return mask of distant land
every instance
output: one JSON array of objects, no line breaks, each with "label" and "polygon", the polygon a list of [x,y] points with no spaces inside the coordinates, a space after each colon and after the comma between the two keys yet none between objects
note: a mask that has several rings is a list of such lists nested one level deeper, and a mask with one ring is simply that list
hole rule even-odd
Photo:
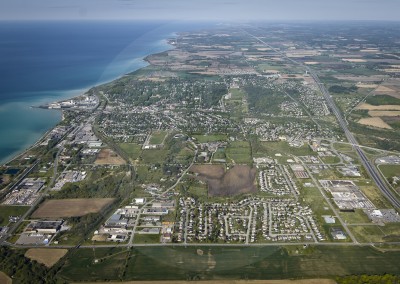
[{"label": "distant land", "polygon": [[93,86],[80,95],[41,103],[41,111],[62,111],[63,119],[23,154],[0,167],[0,271],[18,281],[74,282],[141,281],[198,281],[246,283],[269,280],[273,283],[397,283],[400,279],[399,259],[400,227],[400,119],[398,108],[400,104],[400,44],[398,40],[399,23],[261,23],[191,27],[169,35],[165,41],[170,47],[147,54],[143,66],[116,79]]}]

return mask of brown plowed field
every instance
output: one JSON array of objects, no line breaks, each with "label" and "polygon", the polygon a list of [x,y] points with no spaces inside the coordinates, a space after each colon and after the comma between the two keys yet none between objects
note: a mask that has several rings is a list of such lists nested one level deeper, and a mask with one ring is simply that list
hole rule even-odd
[{"label": "brown plowed field", "polygon": [[43,264],[47,267],[51,267],[59,261],[68,251],[67,249],[53,249],[35,248],[31,248],[25,253],[25,257],[36,261]]},{"label": "brown plowed field", "polygon": [[198,178],[203,181],[207,182],[208,186],[208,194],[211,196],[232,196],[243,193],[247,193],[256,192],[256,188],[254,184],[256,173],[256,169],[250,167],[246,165],[236,165],[232,168],[225,172],[224,167],[219,165],[196,165],[191,167],[191,171],[198,174]]},{"label": "brown plowed field", "polygon": [[68,199],[48,200],[41,204],[39,208],[32,214],[32,218],[57,218],[76,217],[83,216],[90,213],[96,213],[106,206],[112,203],[114,199],[112,198],[92,198],[88,199]]},{"label": "brown plowed field", "polygon": [[102,149],[99,153],[95,162],[95,164],[102,165],[121,165],[125,164],[125,160],[123,159],[113,151],[110,149]]}]

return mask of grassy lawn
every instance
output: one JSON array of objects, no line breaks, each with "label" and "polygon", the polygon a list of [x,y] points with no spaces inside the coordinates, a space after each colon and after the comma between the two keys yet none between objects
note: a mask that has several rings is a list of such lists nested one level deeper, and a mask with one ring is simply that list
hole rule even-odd
[{"label": "grassy lawn", "polygon": [[162,144],[165,138],[168,133],[167,131],[153,131],[150,138],[149,144],[154,144],[159,145],[157,144]]},{"label": "grassy lawn", "polygon": [[134,143],[122,143],[118,145],[129,157],[130,159],[135,160],[139,157],[142,151],[141,146],[141,145]]},{"label": "grassy lawn", "polygon": [[30,207],[28,206],[13,206],[1,205],[0,208],[0,226],[4,226],[8,224],[9,222],[9,216],[20,216],[24,214]]}]

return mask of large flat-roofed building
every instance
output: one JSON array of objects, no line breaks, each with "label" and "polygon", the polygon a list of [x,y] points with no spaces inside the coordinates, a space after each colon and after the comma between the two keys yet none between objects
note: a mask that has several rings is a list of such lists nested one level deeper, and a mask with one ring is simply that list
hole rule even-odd
[{"label": "large flat-roofed building", "polygon": [[63,220],[59,220],[61,221],[34,221],[32,222],[26,227],[25,232],[35,232],[43,234],[53,234],[60,230]]},{"label": "large flat-roofed building", "polygon": [[345,211],[352,211],[355,209],[374,209],[375,207],[373,203],[362,193],[357,185],[353,181],[347,180],[319,180],[320,184],[328,191],[332,194],[334,202],[340,210]]}]

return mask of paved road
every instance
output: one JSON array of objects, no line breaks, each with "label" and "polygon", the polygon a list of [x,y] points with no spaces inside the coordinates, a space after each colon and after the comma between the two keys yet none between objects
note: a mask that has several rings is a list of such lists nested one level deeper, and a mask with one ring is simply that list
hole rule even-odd
[{"label": "paved road", "polygon": [[344,132],[348,140],[355,150],[360,158],[363,165],[366,169],[369,175],[374,181],[382,193],[392,204],[392,205],[398,209],[400,209],[400,203],[395,195],[386,185],[377,171],[374,165],[370,163],[370,162],[361,148],[354,136],[349,130],[346,122],[338,108],[330,95],[328,91],[325,87],[321,82],[316,72],[309,67],[300,62],[288,57],[284,53],[268,44],[261,39],[245,31],[249,35],[266,46],[270,48],[287,60],[293,63],[302,67],[309,73],[316,83],[333,113],[337,119],[340,126]]},{"label": "paved road", "polygon": [[[312,241],[308,242],[285,242],[263,243],[253,243],[249,244],[241,243],[228,243],[224,244],[216,243],[163,243],[147,244],[141,243],[129,245],[127,244],[120,244],[116,243],[108,245],[82,245],[78,246],[66,245],[61,245],[57,246],[53,245],[49,246],[52,248],[61,248],[65,249],[78,248],[87,248],[91,249],[102,248],[129,247],[201,247],[199,246],[208,247],[250,247],[285,246],[302,246],[307,244],[314,246],[351,246],[362,247],[366,246],[395,245],[400,245],[400,242],[387,242],[383,243],[375,242],[362,243],[344,242],[320,242],[316,243]],[[31,248],[36,246],[29,245],[29,246],[16,245],[9,243],[5,244],[17,248]],[[43,247],[41,244],[36,247]]]},{"label": "paved road", "polygon": [[318,85],[321,91],[329,105],[332,111],[336,117],[348,140],[356,151],[360,158],[363,165],[366,169],[368,173],[383,194],[392,204],[396,208],[400,209],[400,203],[395,195],[386,185],[377,171],[374,165],[370,163],[370,162],[361,148],[354,136],[349,130],[345,121],[332,98],[329,94],[325,87],[320,81],[318,77],[314,71],[307,67],[305,67]]}]

